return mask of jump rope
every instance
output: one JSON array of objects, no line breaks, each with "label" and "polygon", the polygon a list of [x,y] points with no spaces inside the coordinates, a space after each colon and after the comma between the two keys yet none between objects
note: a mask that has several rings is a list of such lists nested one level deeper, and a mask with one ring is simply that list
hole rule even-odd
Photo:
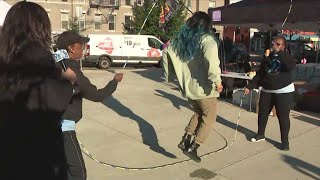
[{"label": "jump rope", "polygon": [[[123,170],[138,171],[154,170],[172,166],[184,163],[189,161],[192,159],[188,159],[165,164],[156,166],[144,167],[130,167],[117,165],[102,161],[99,160],[89,152],[80,140],[78,139],[79,143],[82,148],[81,150],[86,156],[100,164],[104,166]],[[238,130],[240,119],[242,109],[243,101],[244,96],[245,98],[245,94],[243,94],[243,95],[240,99],[239,112],[237,117],[237,121],[235,131],[234,138],[230,145],[227,144],[229,144],[226,138],[220,133],[214,129],[212,130],[214,131],[225,141],[225,145],[217,150],[204,154],[198,157],[205,157],[212,154],[220,152],[229,148],[236,142]],[[286,22],[289,15],[291,11],[292,5],[292,0],[291,1],[291,2],[288,13],[281,27],[283,27]],[[147,19],[151,13],[153,8],[155,7],[155,3],[154,3],[148,14],[147,18],[145,20],[141,29],[139,33],[140,34],[143,27]],[[175,1],[179,2],[182,5],[190,12],[193,14],[193,12],[187,7],[182,3],[178,0]],[[127,60],[123,67],[123,69],[125,68],[128,61],[129,60]]]},{"label": "jump rope", "polygon": [[[81,147],[82,147],[82,151],[86,156],[100,164],[104,165],[105,166],[118,169],[135,171],[148,170],[153,170],[168,167],[187,162],[191,160],[192,159],[189,159],[178,161],[171,163],[156,166],[144,167],[130,167],[115,165],[107,162],[101,161],[99,160],[90,153],[83,144],[80,140],[78,140]],[[229,148],[235,143],[237,138],[238,128],[240,120],[241,110],[242,112],[243,99],[245,96],[244,94],[240,99],[239,111],[237,119],[237,122],[235,130],[234,138],[230,145],[227,144],[229,144],[226,138],[220,133],[214,129],[212,130],[215,132],[225,141],[225,145],[217,150],[209,152],[198,157],[205,157],[214,153],[216,153],[220,152]]]}]

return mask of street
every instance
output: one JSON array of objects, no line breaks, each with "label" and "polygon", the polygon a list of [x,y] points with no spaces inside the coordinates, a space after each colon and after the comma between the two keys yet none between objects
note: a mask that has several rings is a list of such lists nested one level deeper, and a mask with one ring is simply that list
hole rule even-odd
[{"label": "street", "polygon": [[248,140],[255,134],[257,126],[257,114],[243,109],[240,112],[240,117],[238,122],[239,107],[223,101],[219,102],[218,118],[214,130],[206,141],[199,149],[198,154],[202,156],[202,163],[196,163],[188,159],[177,146],[181,139],[186,125],[193,114],[186,99],[182,97],[175,85],[163,82],[162,68],[131,68],[127,69],[115,68],[108,70],[101,70],[93,68],[85,68],[84,73],[94,84],[101,88],[113,78],[113,73],[118,72],[124,73],[124,78],[113,95],[102,103],[97,103],[84,100],[83,111],[83,118],[77,125],[78,138],[91,155],[100,162],[94,161],[83,153],[88,173],[88,179],[92,180],[111,179],[115,180],[136,179],[142,180],[173,179],[179,180],[196,179],[233,179],[237,180],[274,179],[319,179],[320,156],[318,155],[320,148],[319,134],[320,114],[311,114],[307,115],[296,112],[291,112],[290,151],[286,152],[279,150],[280,144],[280,132],[277,117],[270,117],[266,132],[267,141],[253,143]]}]

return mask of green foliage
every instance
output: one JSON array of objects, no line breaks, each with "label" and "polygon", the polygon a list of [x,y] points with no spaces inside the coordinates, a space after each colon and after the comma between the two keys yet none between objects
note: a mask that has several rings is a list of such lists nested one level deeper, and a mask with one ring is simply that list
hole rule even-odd
[{"label": "green foliage", "polygon": [[[79,33],[79,24],[78,17],[71,17],[71,19],[69,21],[69,28],[66,30],[70,31],[69,30],[73,31],[77,33]],[[83,29],[82,30],[81,28],[80,33],[85,31],[88,29],[86,28]]]},{"label": "green foliage", "polygon": [[174,12],[169,21],[164,24],[159,24],[160,16],[162,5],[162,0],[160,0],[156,1],[156,4],[148,18],[142,30],[141,28],[153,5],[154,0],[145,0],[143,5],[141,6],[134,6],[132,7],[133,13],[133,18],[131,22],[131,27],[129,28],[124,26],[125,32],[125,34],[137,34],[141,31],[140,35],[152,35],[158,37],[168,36],[171,40],[180,29],[183,24],[184,24],[186,16],[186,12],[184,8],[182,6],[177,10]]}]

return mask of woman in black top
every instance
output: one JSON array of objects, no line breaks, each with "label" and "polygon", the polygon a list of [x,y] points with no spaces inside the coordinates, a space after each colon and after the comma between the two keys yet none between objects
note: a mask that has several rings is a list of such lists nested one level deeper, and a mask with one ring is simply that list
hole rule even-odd
[{"label": "woman in black top", "polygon": [[290,127],[290,120],[289,116],[292,100],[293,102],[293,94],[295,90],[293,83],[292,71],[295,67],[295,60],[289,53],[285,51],[286,45],[285,37],[280,36],[276,36],[272,42],[272,48],[273,52],[271,54],[267,54],[260,66],[259,70],[256,75],[253,79],[248,85],[245,89],[245,94],[249,94],[249,90],[259,86],[262,87],[259,104],[258,123],[258,132],[256,136],[250,140],[253,142],[257,142],[265,139],[265,129],[267,124],[268,116],[272,109],[275,105],[277,116],[279,120],[281,135],[282,146],[281,147],[282,150],[289,150],[289,143],[288,139]]},{"label": "woman in black top", "polygon": [[[19,180],[23,179],[42,180],[60,180],[66,178],[66,174],[63,142],[61,134],[60,118],[72,98],[73,92],[72,83],[76,82],[76,74],[70,69],[63,73],[56,68],[53,57],[50,51],[51,43],[51,26],[47,13],[40,5],[30,2],[21,1],[12,6],[7,15],[0,33],[0,133],[0,140],[1,144],[0,153],[0,179],[7,180]],[[62,76],[65,78],[70,80],[62,80]]]}]

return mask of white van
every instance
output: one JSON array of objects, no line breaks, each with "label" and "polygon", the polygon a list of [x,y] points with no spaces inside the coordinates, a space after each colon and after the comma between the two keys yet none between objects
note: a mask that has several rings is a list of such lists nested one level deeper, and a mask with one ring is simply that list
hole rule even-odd
[{"label": "white van", "polygon": [[149,64],[160,65],[160,61],[162,54],[160,48],[163,43],[157,38],[153,36],[149,35],[120,35],[98,34],[91,34],[87,36],[91,39],[90,40],[87,45],[86,49],[85,58],[82,63],[93,63],[97,64],[101,69],[106,69],[112,65],[110,64],[123,64],[127,62],[129,64]]}]

